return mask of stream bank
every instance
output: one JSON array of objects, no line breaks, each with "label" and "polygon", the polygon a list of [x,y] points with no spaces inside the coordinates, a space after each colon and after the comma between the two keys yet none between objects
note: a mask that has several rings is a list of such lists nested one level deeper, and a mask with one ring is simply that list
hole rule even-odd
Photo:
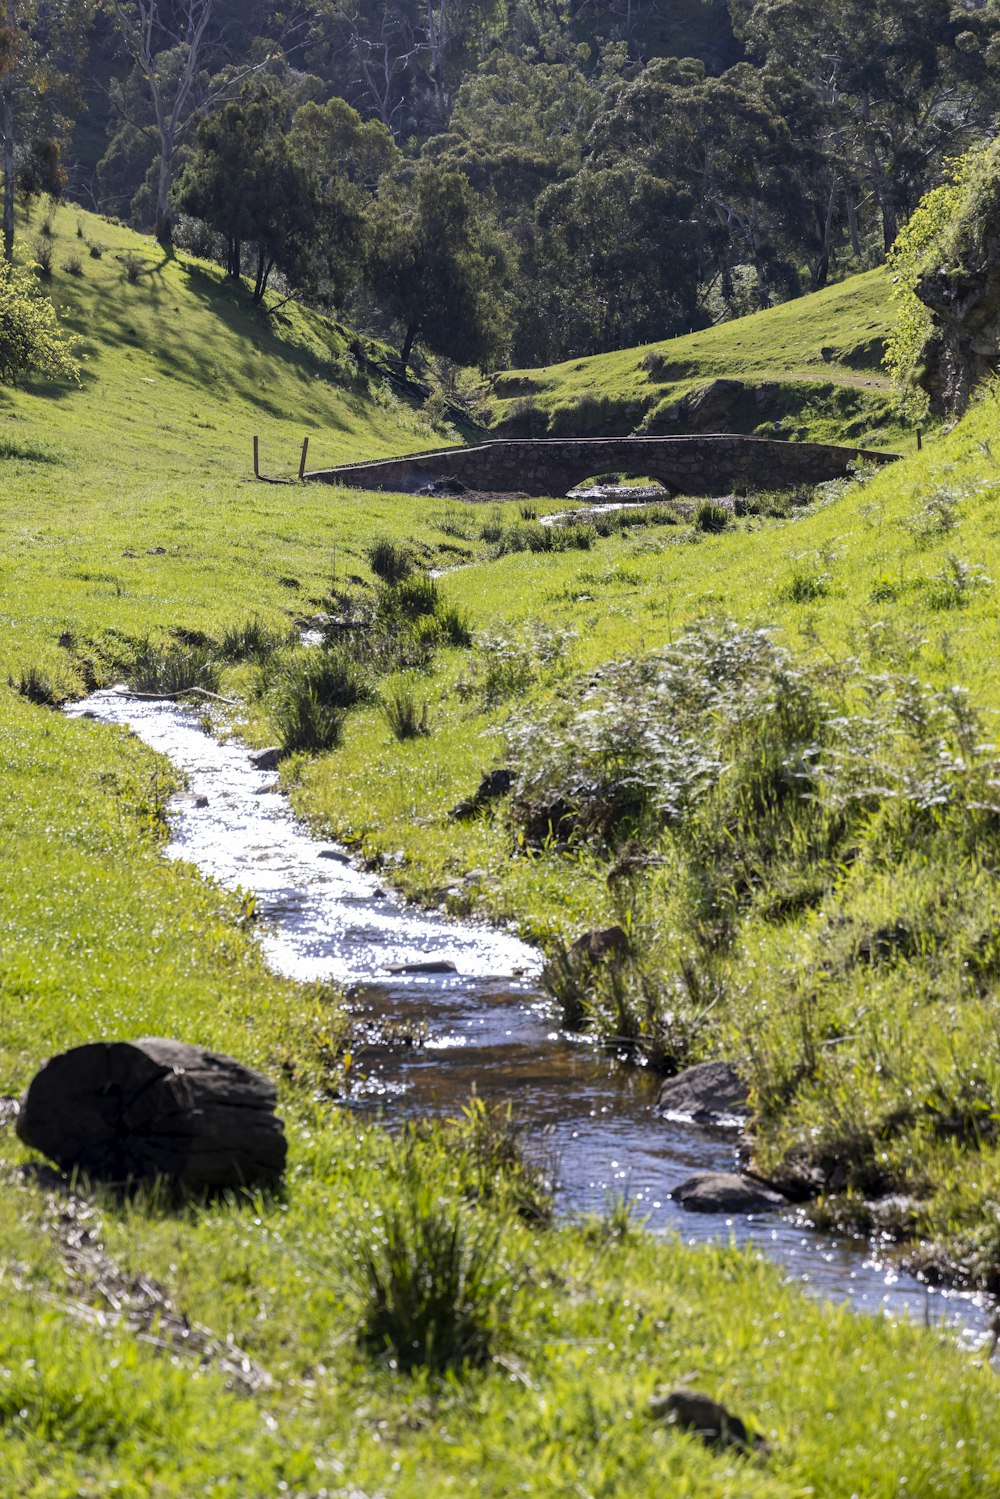
[{"label": "stream bank", "polygon": [[642,1071],[616,1064],[588,1040],[560,1031],[537,981],[542,957],[515,934],[416,910],[380,884],[377,875],[356,868],[346,851],[312,838],[278,793],[275,773],[257,768],[240,741],[220,742],[205,732],[197,715],[173,703],[142,701],[111,689],[69,707],[69,715],[127,728],[186,775],[191,792],[176,799],[168,856],[189,862],[227,888],[253,892],[262,921],[260,940],[274,971],[297,980],[334,982],[346,988],[351,1009],[361,1022],[426,1032],[422,1045],[378,1050],[357,1089],[355,1106],[384,1112],[388,1119],[458,1113],[474,1090],[486,1101],[509,1101],[529,1140],[557,1164],[557,1210],[563,1214],[601,1213],[614,1198],[625,1198],[653,1232],[676,1231],[686,1243],[725,1239],[754,1244],[817,1295],[864,1309],[953,1325],[971,1342],[981,1341],[993,1310],[985,1297],[926,1287],[863,1244],[815,1232],[794,1213],[724,1217],[685,1213],[669,1193],[695,1171],[733,1171],[739,1136],[655,1115],[656,1080]]}]

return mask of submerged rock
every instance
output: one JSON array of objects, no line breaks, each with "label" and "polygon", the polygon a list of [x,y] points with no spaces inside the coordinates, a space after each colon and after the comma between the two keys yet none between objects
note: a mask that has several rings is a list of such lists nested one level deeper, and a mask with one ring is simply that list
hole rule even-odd
[{"label": "submerged rock", "polygon": [[395,975],[414,974],[453,974],[458,972],[455,962],[445,959],[429,959],[427,960],[416,960],[400,963],[387,965],[387,971]]},{"label": "submerged rock", "polygon": [[209,799],[206,795],[190,792],[178,792],[170,795],[167,804],[169,810],[185,810],[206,808],[209,804]]},{"label": "submerged rock", "polygon": [[283,752],[279,746],[271,746],[251,752],[249,756],[250,762],[257,770],[267,771],[277,769]]},{"label": "submerged rock", "polygon": [[741,1173],[709,1172],[697,1172],[671,1191],[670,1195],[686,1209],[693,1211],[743,1214],[774,1210],[786,1205],[786,1199],[772,1188]]},{"label": "submerged rock", "polygon": [[725,1062],[717,1061],[696,1065],[665,1081],[660,1090],[657,1101],[657,1110],[666,1114],[685,1116],[698,1123],[737,1127],[749,1116],[747,1088],[733,1068]]},{"label": "submerged rock", "polygon": [[268,1078],[229,1057],[169,1039],[148,1038],[131,1041],[90,1043],[55,1056],[39,1070],[24,1095],[17,1121],[17,1136],[68,1172],[78,1170],[95,1179],[125,1184],[162,1178],[191,1191],[276,1183],[284,1173],[287,1149],[281,1120],[275,1116],[276,1088]]}]

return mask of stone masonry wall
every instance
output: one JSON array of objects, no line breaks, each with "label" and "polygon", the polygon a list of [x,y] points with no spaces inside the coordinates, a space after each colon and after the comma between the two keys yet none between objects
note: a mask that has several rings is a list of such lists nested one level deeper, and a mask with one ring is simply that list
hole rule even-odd
[{"label": "stone masonry wall", "polygon": [[561,496],[584,480],[608,472],[654,477],[673,493],[710,496],[763,488],[782,488],[819,483],[845,476],[850,465],[859,461],[883,464],[894,456],[852,448],[739,436],[698,436],[571,439],[511,439],[311,472],[305,476],[310,480],[365,489],[412,492],[436,480],[456,480],[471,491],[520,492],[534,497]]}]

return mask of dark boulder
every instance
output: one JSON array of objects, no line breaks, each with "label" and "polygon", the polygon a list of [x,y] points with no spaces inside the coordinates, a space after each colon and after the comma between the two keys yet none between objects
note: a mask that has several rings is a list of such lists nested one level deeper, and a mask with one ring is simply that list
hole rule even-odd
[{"label": "dark boulder", "polygon": [[750,1115],[746,1086],[729,1064],[717,1061],[696,1065],[665,1081],[661,1087],[657,1102],[657,1109],[666,1114],[683,1116],[697,1123],[737,1126]]},{"label": "dark boulder", "polygon": [[269,771],[277,769],[282,755],[281,747],[272,746],[250,752],[249,758],[251,765],[262,771]]},{"label": "dark boulder", "polygon": [[786,1199],[772,1188],[744,1174],[708,1171],[696,1173],[672,1190],[670,1195],[686,1209],[700,1212],[748,1214],[774,1210],[786,1205]]},{"label": "dark boulder", "polygon": [[507,768],[498,768],[484,773],[479,786],[474,794],[460,802],[450,811],[449,816],[456,820],[468,820],[477,816],[493,801],[498,800],[510,793],[514,780],[514,772]]},{"label": "dark boulder", "polygon": [[767,1451],[767,1445],[761,1437],[751,1435],[742,1419],[706,1394],[683,1387],[657,1392],[650,1400],[650,1413],[656,1419],[660,1419],[699,1436],[708,1445],[715,1448],[737,1447],[747,1450]]},{"label": "dark boulder", "polygon": [[599,929],[585,932],[574,941],[570,949],[570,961],[576,963],[585,962],[593,964],[610,958],[623,956],[629,949],[629,939],[626,931],[620,926],[616,925],[605,929]]},{"label": "dark boulder", "polygon": [[96,1180],[125,1184],[163,1178],[189,1192],[278,1182],[284,1173],[287,1150],[282,1123],[275,1115],[276,1088],[268,1078],[223,1055],[168,1039],[150,1038],[131,1041],[91,1043],[53,1057],[34,1077],[23,1098],[17,1122],[18,1138],[69,1172],[80,1171]]}]

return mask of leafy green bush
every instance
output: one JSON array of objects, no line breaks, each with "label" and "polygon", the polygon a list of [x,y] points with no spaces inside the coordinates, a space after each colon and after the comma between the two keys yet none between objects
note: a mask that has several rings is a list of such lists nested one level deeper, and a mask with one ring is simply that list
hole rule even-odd
[{"label": "leafy green bush", "polygon": [[31,272],[0,260],[0,382],[13,385],[26,376],[77,381],[80,375],[79,366],[73,357],[74,341],[62,333],[52,303],[40,293]]}]

